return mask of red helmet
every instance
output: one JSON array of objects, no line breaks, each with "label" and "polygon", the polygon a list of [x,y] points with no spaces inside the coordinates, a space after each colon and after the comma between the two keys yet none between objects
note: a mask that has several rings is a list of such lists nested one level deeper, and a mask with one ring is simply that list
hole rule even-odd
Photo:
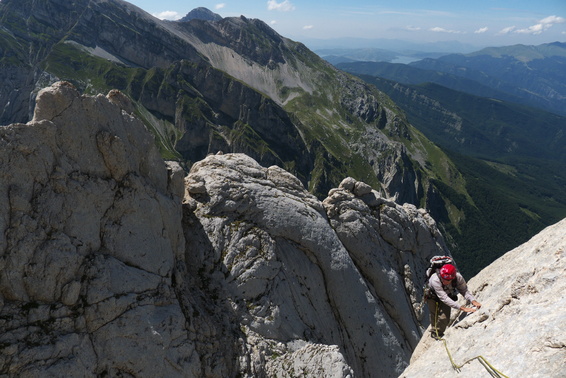
[{"label": "red helmet", "polygon": [[445,280],[452,280],[456,277],[456,273],[457,271],[455,266],[451,264],[444,264],[446,265],[442,266],[439,273],[441,277]]}]

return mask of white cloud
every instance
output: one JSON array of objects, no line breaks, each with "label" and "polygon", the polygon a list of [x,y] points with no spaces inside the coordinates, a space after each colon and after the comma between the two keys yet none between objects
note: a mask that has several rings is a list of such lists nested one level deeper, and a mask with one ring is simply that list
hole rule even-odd
[{"label": "white cloud", "polygon": [[521,29],[514,31],[515,33],[524,34],[529,34],[538,35],[542,33],[544,29],[548,29],[542,24],[537,24],[527,28]]},{"label": "white cloud", "polygon": [[283,12],[291,11],[295,10],[295,6],[288,0],[284,0],[283,2],[279,3],[275,0],[270,0],[267,2],[268,10],[284,11]]},{"label": "white cloud", "polygon": [[413,31],[420,31],[421,29],[420,27],[408,26],[407,25],[406,30]]},{"label": "white cloud", "polygon": [[501,35],[512,33],[511,32],[516,29],[516,27],[515,26],[511,26],[503,29],[496,34]]},{"label": "white cloud", "polygon": [[302,28],[305,30],[309,30],[314,28],[314,26],[312,25],[306,25]]},{"label": "white cloud", "polygon": [[272,25],[276,25],[277,23],[277,21],[275,20],[273,20],[269,23]]},{"label": "white cloud", "polygon": [[483,27],[474,31],[475,34],[480,34],[484,33],[488,31],[488,27]]},{"label": "white cloud", "polygon": [[515,33],[526,34],[538,35],[552,27],[555,24],[565,23],[566,19],[558,16],[553,15],[545,18],[541,20],[536,24],[523,29],[519,29],[515,31]]},{"label": "white cloud", "polygon": [[177,12],[175,11],[165,11],[155,14],[152,15],[162,20],[177,20],[183,17]]},{"label": "white cloud", "polygon": [[463,32],[459,31],[446,29],[441,27],[435,27],[428,29],[433,32],[444,33],[459,34],[463,34]]},{"label": "white cloud", "polygon": [[566,23],[566,19],[565,18],[554,15],[545,18],[539,21],[542,24],[555,24]]},{"label": "white cloud", "polygon": [[215,9],[217,10],[225,8],[226,4],[224,3],[220,3],[215,5]]}]

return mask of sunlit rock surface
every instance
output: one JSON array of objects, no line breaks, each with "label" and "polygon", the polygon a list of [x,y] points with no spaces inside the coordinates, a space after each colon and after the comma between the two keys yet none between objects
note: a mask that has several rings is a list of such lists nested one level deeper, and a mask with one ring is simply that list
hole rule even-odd
[{"label": "sunlit rock surface", "polygon": [[[446,332],[445,339],[456,364],[460,365],[477,356],[482,356],[496,369],[508,377],[566,377],[566,311],[566,254],[566,219],[547,228],[526,243],[509,252],[484,269],[469,282],[469,286],[483,306],[479,311],[461,318]],[[402,374],[403,378],[428,376],[449,377],[490,377],[478,359],[465,364],[459,373],[453,370],[449,357],[442,342],[425,337],[415,351],[408,369]]]}]

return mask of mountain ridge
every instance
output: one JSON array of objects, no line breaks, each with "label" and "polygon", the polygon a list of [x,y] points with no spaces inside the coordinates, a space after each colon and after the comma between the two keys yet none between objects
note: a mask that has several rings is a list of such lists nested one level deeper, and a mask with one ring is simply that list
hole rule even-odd
[{"label": "mountain ridge", "polygon": [[222,19],[222,16],[213,12],[206,8],[202,7],[199,7],[192,10],[185,16],[178,20],[177,22],[187,22],[194,19],[199,19],[209,21],[218,21]]},{"label": "mountain ridge", "polygon": [[566,78],[559,74],[566,63],[566,43],[554,42],[556,43],[531,46],[520,45],[488,48],[468,54],[451,54],[433,58],[427,57],[407,64],[383,62],[338,62],[337,67],[352,73],[379,76],[405,84],[422,84],[428,82],[433,82],[452,89],[483,97],[489,97],[539,108],[565,116],[563,102],[566,95]]},{"label": "mountain ridge", "polygon": [[[472,54],[456,54],[448,55],[435,59],[424,59],[420,61],[410,63],[411,66],[439,71],[474,80],[497,89],[497,85],[506,93],[516,96],[528,101],[531,105],[539,107],[565,116],[566,92],[566,77],[563,73],[566,66],[566,43],[554,43],[535,46],[518,45],[505,47],[485,49]],[[492,83],[494,79],[498,80]]]},{"label": "mountain ridge", "polygon": [[[207,66],[211,64],[226,75],[224,83],[234,80],[236,88],[247,86],[272,99],[294,117],[286,117],[295,135],[304,140],[305,150],[311,154],[309,161],[299,163],[302,159],[284,160],[284,152],[260,148],[252,154],[259,159],[278,160],[279,165],[289,167],[302,165],[303,169],[296,172],[309,187],[321,196],[344,175],[363,175],[373,186],[382,188],[394,195],[395,190],[407,195],[399,200],[415,202],[422,196],[417,190],[392,189],[372,176],[401,175],[416,178],[418,165],[372,166],[361,152],[369,150],[364,135],[377,125],[386,131],[391,126],[395,140],[379,132],[371,131],[381,142],[375,145],[400,159],[412,151],[403,148],[401,143],[410,143],[406,137],[410,128],[386,96],[345,74],[318,58],[303,45],[280,36],[260,20],[249,20],[243,17],[210,22],[196,20],[186,23],[160,21],[145,13],[136,13],[124,2],[82,2],[86,13],[74,15],[86,21],[74,22],[72,31],[51,50],[46,49],[46,59],[42,62],[46,77],[67,78],[80,88],[120,89],[134,94],[133,101],[142,101],[154,115],[170,124],[158,139],[163,140],[185,132],[199,112],[213,117],[199,118],[197,129],[208,134],[205,138],[181,140],[183,145],[194,140],[198,144],[190,146],[202,159],[204,150],[219,148],[228,151],[241,148],[234,143],[234,137],[239,137],[237,141],[268,145],[252,128],[245,126],[249,119],[246,108],[235,108],[242,99],[227,102],[232,105],[224,126],[215,124],[213,113],[224,113],[221,104],[210,99],[200,100],[202,85],[221,90],[217,85],[191,83],[192,79],[184,78],[179,83],[171,75],[179,64],[197,72],[213,72]],[[352,151],[346,140],[337,133],[353,134],[361,151]],[[174,107],[164,101],[164,96],[172,96],[178,90],[181,95]],[[349,92],[340,91],[324,82],[338,80]],[[8,13],[19,3],[2,2],[2,10]],[[67,49],[70,40],[90,56]],[[177,153],[169,148],[179,140],[161,145],[172,157]],[[108,54],[118,58],[125,66],[107,61]],[[306,106],[310,102],[320,108],[319,112],[310,112]],[[115,19],[94,17],[99,12],[106,12]],[[238,93],[224,91],[223,99],[229,99]],[[151,38],[139,39],[142,32],[151,32]],[[102,60],[93,60],[91,53],[98,54]],[[246,151],[251,154],[255,148],[248,144]],[[98,35],[88,30],[107,30]],[[29,39],[36,41],[33,29]],[[168,83],[154,82],[166,78]],[[188,109],[196,109],[197,113],[188,113]],[[418,155],[427,156],[422,149]],[[165,42],[155,43],[160,37]],[[20,113],[18,121],[25,120]],[[33,93],[31,82],[28,89]],[[184,159],[195,160],[185,155]]]},{"label": "mountain ridge", "polygon": [[547,58],[557,56],[566,57],[566,43],[557,41],[555,42],[538,45],[528,45],[520,44],[508,46],[494,47],[488,47],[475,52],[464,54],[466,56],[470,57],[484,55],[489,55],[497,58],[505,56],[505,55],[513,57],[518,60],[524,62],[528,62],[537,59]]},{"label": "mountain ridge", "polygon": [[337,67],[351,73],[358,75],[367,75],[380,77],[407,85],[418,85],[428,83],[433,83],[444,86],[450,89],[482,97],[493,98],[518,103],[523,103],[528,102],[519,97],[494,88],[504,85],[498,81],[492,86],[482,84],[472,79],[464,78],[454,74],[414,67],[409,64],[381,62],[342,62],[337,64]]}]

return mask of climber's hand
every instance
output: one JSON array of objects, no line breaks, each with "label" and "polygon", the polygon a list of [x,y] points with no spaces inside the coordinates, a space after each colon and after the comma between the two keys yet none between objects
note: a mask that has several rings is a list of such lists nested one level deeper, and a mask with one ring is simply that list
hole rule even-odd
[{"label": "climber's hand", "polygon": [[479,309],[480,307],[481,309],[482,304],[477,301],[473,300],[475,301],[472,301],[472,305]]},{"label": "climber's hand", "polygon": [[462,311],[470,313],[476,312],[477,310],[476,308],[464,307],[462,305],[461,309]]}]

